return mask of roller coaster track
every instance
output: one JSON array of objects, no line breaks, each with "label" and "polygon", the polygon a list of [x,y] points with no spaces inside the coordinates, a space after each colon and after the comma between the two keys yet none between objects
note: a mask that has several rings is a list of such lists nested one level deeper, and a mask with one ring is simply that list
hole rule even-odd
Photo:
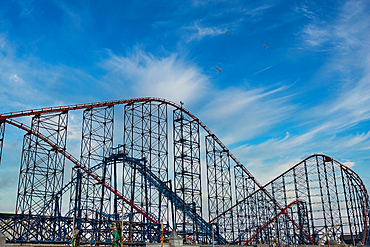
[{"label": "roller coaster track", "polygon": [[[185,213],[191,218],[195,220],[200,228],[211,238],[212,238],[212,227],[205,220],[192,210],[190,206],[188,205],[167,186],[167,184],[162,181],[152,172],[145,165],[146,159],[137,159],[129,157],[124,153],[110,154],[112,155],[102,163],[96,165],[87,170],[89,171],[83,174],[91,173],[97,169],[105,163],[107,163],[115,159],[121,161],[126,162],[134,169],[136,169],[156,187],[164,195],[171,201],[178,206],[185,205]],[[73,178],[70,182],[63,187],[54,197],[49,200],[39,214],[43,216],[43,213],[50,204],[55,197],[62,195],[73,182],[77,178]],[[220,235],[216,232],[215,236],[219,243],[227,244],[227,241]],[[106,217],[112,217],[114,216],[108,215],[103,215]],[[143,214],[143,211],[139,212]]]},{"label": "roller coaster track", "polygon": [[129,157],[124,153],[117,153],[110,156],[108,160],[113,160],[113,159],[125,162],[129,164],[132,168],[139,171],[142,175],[144,177],[152,184],[166,197],[178,207],[184,206],[184,213],[189,217],[193,219],[196,223],[202,230],[204,232],[208,235],[208,237],[212,238],[212,234],[214,234],[215,239],[221,244],[229,244],[221,235],[217,233],[212,233],[212,226],[207,222],[200,216],[195,212],[193,210],[191,206],[187,204],[177,195],[168,187],[167,183],[164,182],[150,170],[146,164],[146,159],[137,159]]},{"label": "roller coaster track", "polygon": [[[361,187],[364,193],[363,194],[365,207],[364,214],[364,226],[363,231],[364,233],[362,239],[362,243],[366,242],[365,241],[368,226],[369,210],[369,200],[366,188],[358,174],[348,167],[344,165],[332,158],[328,156],[324,156],[326,161],[335,161],[342,167],[357,181]],[[316,156],[316,154],[313,154],[300,162],[293,166],[289,169],[266,184],[244,198],[227,210],[223,212],[209,222],[210,223],[214,222],[216,220],[220,217],[224,215],[228,212],[232,210],[256,194],[261,191],[264,191],[264,188],[271,184],[278,179],[293,170],[293,169],[301,164],[306,161]],[[280,215],[285,212],[285,210],[281,210],[278,215]],[[263,227],[259,229],[257,234],[263,230]],[[248,244],[255,236],[252,236],[254,237],[247,241]],[[294,205],[294,202],[292,202],[292,203],[288,205]],[[275,216],[274,218],[278,217],[279,216]],[[296,202],[300,200],[295,201]],[[266,226],[267,227],[268,223]]]},{"label": "roller coaster track", "polygon": [[[317,244],[312,237],[307,234],[285,211],[274,198],[265,188],[268,185],[262,186],[246,168],[226,147],[212,132],[209,128],[194,115],[180,105],[171,101],[164,99],[152,97],[147,97],[143,98],[138,98],[101,102],[53,107],[43,108],[6,113],[0,115],[0,120],[4,121],[25,131],[38,137],[53,147],[55,150],[63,155],[73,163],[96,180],[113,193],[120,199],[122,199],[138,212],[139,212],[152,223],[158,223],[154,218],[132,202],[120,192],[104,181],[95,172],[90,171],[68,152],[60,148],[52,141],[40,133],[33,132],[30,128],[23,124],[14,120],[13,118],[42,114],[76,110],[83,109],[91,109],[97,107],[102,107],[141,102],[158,102],[167,104],[183,112],[198,123],[208,134],[235,163],[247,176],[257,187],[256,191],[209,222],[210,224],[219,217],[231,210],[236,206],[243,202],[252,195],[260,191],[266,195],[269,200],[273,203],[280,212],[279,215],[284,214],[294,226],[302,232],[312,243]],[[364,193],[366,190],[357,174],[348,168],[348,170],[352,172],[352,176],[359,179],[361,182]],[[366,233],[367,229],[367,217],[365,218],[363,233]],[[368,212],[369,208],[367,203],[365,215],[368,216]],[[366,234],[363,234],[363,243],[365,242]],[[366,202],[369,200],[367,199],[367,193],[365,193]]]},{"label": "roller coaster track", "polygon": [[245,241],[244,245],[246,245],[250,243],[257,235],[265,229],[272,223],[281,215],[285,213],[287,209],[291,208],[294,204],[298,203],[302,203],[304,202],[300,200],[296,200],[292,202],[276,215],[271,219],[265,225],[260,228],[246,241]]},{"label": "roller coaster track", "polygon": [[[68,111],[101,107],[140,102],[147,102],[152,101],[164,103],[172,106],[177,109],[179,109],[193,119],[197,121],[202,128],[211,136],[230,157],[236,164],[236,166],[240,167],[245,174],[250,178],[277,207],[280,211],[282,208],[245,167],[226,147],[215,135],[211,130],[192,113],[178,104],[165,99],[152,97],[146,97],[144,98],[138,98],[112,101],[100,102],[53,107],[35,109],[5,113],[0,115],[0,120],[4,119],[9,123],[30,133],[33,132],[23,124],[13,121],[15,120],[10,121],[12,118],[57,112]],[[33,133],[48,143],[60,153],[66,156],[68,159],[88,173],[95,179],[100,182],[113,193],[130,205],[136,210],[143,213],[142,214],[153,223],[157,223],[156,220],[151,217],[140,208],[132,203],[119,192],[110,185],[101,180],[97,174],[93,172],[89,173],[87,168],[81,165],[72,155],[65,151],[58,149],[58,147],[44,136],[39,133]],[[317,244],[312,237],[307,234],[287,213],[283,213],[312,243]]]},{"label": "roller coaster track", "polygon": [[24,124],[12,119],[7,119],[6,122],[29,133],[34,135],[38,137],[51,146],[55,150],[63,155],[68,159],[74,164],[82,169],[86,173],[90,175],[93,178],[99,183],[100,183],[118,197],[118,199],[122,199],[126,203],[139,212],[152,223],[159,223],[150,215],[121,194],[121,192],[115,189],[108,183],[104,181],[93,171],[89,169],[83,165],[74,157],[66,151],[60,148],[52,141],[42,134],[37,132],[32,131],[29,127]]}]

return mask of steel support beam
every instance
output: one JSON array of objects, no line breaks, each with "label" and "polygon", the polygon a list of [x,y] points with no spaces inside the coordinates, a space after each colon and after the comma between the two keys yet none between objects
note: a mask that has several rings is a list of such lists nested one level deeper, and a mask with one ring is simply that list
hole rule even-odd
[{"label": "steel support beam", "polygon": [[3,148],[3,144],[5,132],[5,120],[1,119],[0,122],[0,166],[1,164],[2,152]]},{"label": "steel support beam", "polygon": [[[206,154],[207,176],[208,205],[209,221],[232,206],[232,197],[231,178],[230,159],[226,150],[222,150],[214,140],[212,136],[206,136]],[[219,232],[227,241],[234,241],[234,223],[233,210],[232,209],[212,224],[216,224]]]},{"label": "steel support beam", "polygon": [[[200,145],[199,122],[190,118],[180,109],[173,110],[173,130],[174,152],[174,178],[175,192],[187,205],[191,206],[195,213],[201,216],[202,212],[201,174],[200,157]],[[176,225],[176,230],[183,235],[184,239],[188,238],[192,238],[192,241],[201,242],[205,242],[203,238],[206,236],[199,236],[199,230],[194,221],[183,214],[185,205],[180,207],[176,207],[176,213],[175,217]]]},{"label": "steel support beam", "polygon": [[[26,134],[24,138],[18,189],[16,212],[20,213],[35,214],[41,210],[49,199],[53,198],[55,193],[63,187],[64,170],[65,162],[65,157],[56,150],[39,138],[37,136]],[[62,150],[66,150],[68,115],[67,111],[66,112],[37,115],[32,118],[31,130],[39,133],[43,133],[49,139],[56,143]],[[56,216],[60,216],[61,212],[61,198],[55,198],[54,206],[44,213],[45,215]]]},{"label": "steel support beam", "polygon": [[[148,160],[148,164],[151,170],[164,181],[168,181],[168,135],[167,137],[168,127],[167,104],[149,101],[147,102],[127,104],[124,109],[124,143],[126,151],[131,157],[140,158],[144,158]],[[165,224],[169,224],[168,209],[168,200],[142,176],[135,170],[124,164],[123,171],[123,194],[142,207],[159,221],[163,221]],[[135,215],[131,207],[125,207],[122,214],[130,214],[130,220],[146,221],[146,219],[139,215]]]}]

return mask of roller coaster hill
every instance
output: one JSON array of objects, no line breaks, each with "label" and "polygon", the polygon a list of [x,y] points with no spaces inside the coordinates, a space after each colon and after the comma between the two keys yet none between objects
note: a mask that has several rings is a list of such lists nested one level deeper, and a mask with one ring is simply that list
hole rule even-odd
[{"label": "roller coaster hill", "polygon": [[[204,123],[182,106],[168,100],[148,97],[113,101],[44,108],[0,114],[0,156],[8,154],[3,145],[6,126],[24,131],[15,213],[0,213],[0,232],[6,236],[6,242],[16,244],[70,244],[73,236],[79,231],[81,244],[90,244],[93,239],[96,245],[111,245],[114,228],[118,229],[124,243],[137,245],[161,241],[161,233],[167,238],[174,229],[186,241],[199,244],[238,245],[247,245],[276,242],[280,245],[316,245],[325,234],[349,245],[369,245],[369,198],[362,180],[355,172],[332,158],[322,154],[316,154],[308,157],[263,186],[210,130]],[[80,157],[76,158],[67,149],[67,135],[69,116],[73,110],[74,118],[80,111],[82,118]],[[123,140],[118,139],[122,145],[113,146],[114,124],[122,126]],[[114,108],[123,110],[123,121],[119,122],[114,118]],[[19,118],[31,117],[30,125],[21,123]],[[162,221],[165,228],[161,231]]]}]

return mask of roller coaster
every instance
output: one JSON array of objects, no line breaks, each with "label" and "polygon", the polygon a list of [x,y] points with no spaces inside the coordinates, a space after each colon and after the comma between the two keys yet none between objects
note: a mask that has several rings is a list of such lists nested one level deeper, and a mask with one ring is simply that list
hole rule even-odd
[{"label": "roller coaster", "polygon": [[[261,184],[206,125],[182,105],[160,98],[147,97],[131,99],[43,108],[0,114],[0,158],[7,155],[7,149],[2,147],[5,137],[5,126],[13,126],[24,131],[15,213],[0,213],[0,230],[7,238],[7,243],[70,244],[73,236],[77,230],[81,232],[81,244],[93,241],[100,246],[112,244],[113,230],[118,229],[125,244],[144,245],[149,242],[160,242],[161,223],[165,224],[163,234],[168,237],[173,229],[187,241],[200,244],[241,245],[277,242],[283,245],[314,244],[333,226],[342,223],[338,229],[328,234],[350,245],[370,245],[369,211],[369,197],[361,178],[352,170],[330,157],[322,154],[311,155],[265,185]],[[70,112],[82,112],[79,160],[67,151],[67,135]],[[114,112],[118,105],[123,105],[123,122],[115,119]],[[123,139],[114,136],[114,126],[122,127]],[[15,119],[31,117],[30,126]],[[120,144],[114,147],[113,139]],[[200,143],[204,137],[204,146]]]}]

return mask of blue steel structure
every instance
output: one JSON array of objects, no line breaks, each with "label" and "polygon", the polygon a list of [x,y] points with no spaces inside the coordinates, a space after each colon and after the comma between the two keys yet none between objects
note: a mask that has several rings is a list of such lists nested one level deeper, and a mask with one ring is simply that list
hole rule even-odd
[{"label": "blue steel structure", "polygon": [[[7,236],[7,242],[20,243],[69,243],[76,229],[82,229],[81,243],[88,243],[93,239],[97,244],[110,245],[114,227],[119,229],[126,244],[142,244],[159,241],[160,223],[165,222],[164,235],[168,236],[174,228],[186,241],[211,244],[213,234],[218,244],[251,244],[275,241],[290,245],[316,243],[326,230],[335,224],[349,222],[329,234],[350,244],[370,244],[369,225],[369,197],[360,177],[349,168],[328,156],[317,154],[308,157],[265,185],[261,185],[257,180],[210,130],[195,116],[182,106],[168,100],[156,98],[138,98],[134,99],[54,107],[0,114],[0,157],[7,154],[3,146],[6,125],[12,125],[26,131],[23,144],[15,214],[0,213],[0,231]],[[67,133],[70,111],[83,110],[80,159],[74,158],[67,150]],[[123,136],[123,145],[113,149],[115,121],[114,113],[116,105],[124,105]],[[16,117],[32,116],[30,127],[15,121]],[[65,183],[66,164],[72,165],[70,180]],[[63,204],[63,195],[69,195],[68,210]],[[202,150],[201,138],[204,133],[206,150]],[[173,114],[168,114],[168,107],[173,108]],[[172,136],[167,133],[172,129]]]},{"label": "blue steel structure", "polygon": [[157,176],[153,173],[146,159],[137,159],[127,156],[123,145],[117,148],[113,149],[113,153],[109,157],[108,161],[114,160],[116,162],[120,161],[121,162],[130,165],[133,169],[138,171],[143,177],[147,179],[148,183],[156,187],[160,194],[166,197],[170,202],[174,204],[176,208],[182,208],[184,214],[192,220],[196,226],[204,235],[208,236],[208,238],[212,238],[213,233],[214,234],[214,238],[217,243],[222,244],[227,244],[228,242],[217,232],[212,233],[212,226],[199,215],[194,208],[193,204],[188,204],[169,187],[166,182],[164,182]]}]

